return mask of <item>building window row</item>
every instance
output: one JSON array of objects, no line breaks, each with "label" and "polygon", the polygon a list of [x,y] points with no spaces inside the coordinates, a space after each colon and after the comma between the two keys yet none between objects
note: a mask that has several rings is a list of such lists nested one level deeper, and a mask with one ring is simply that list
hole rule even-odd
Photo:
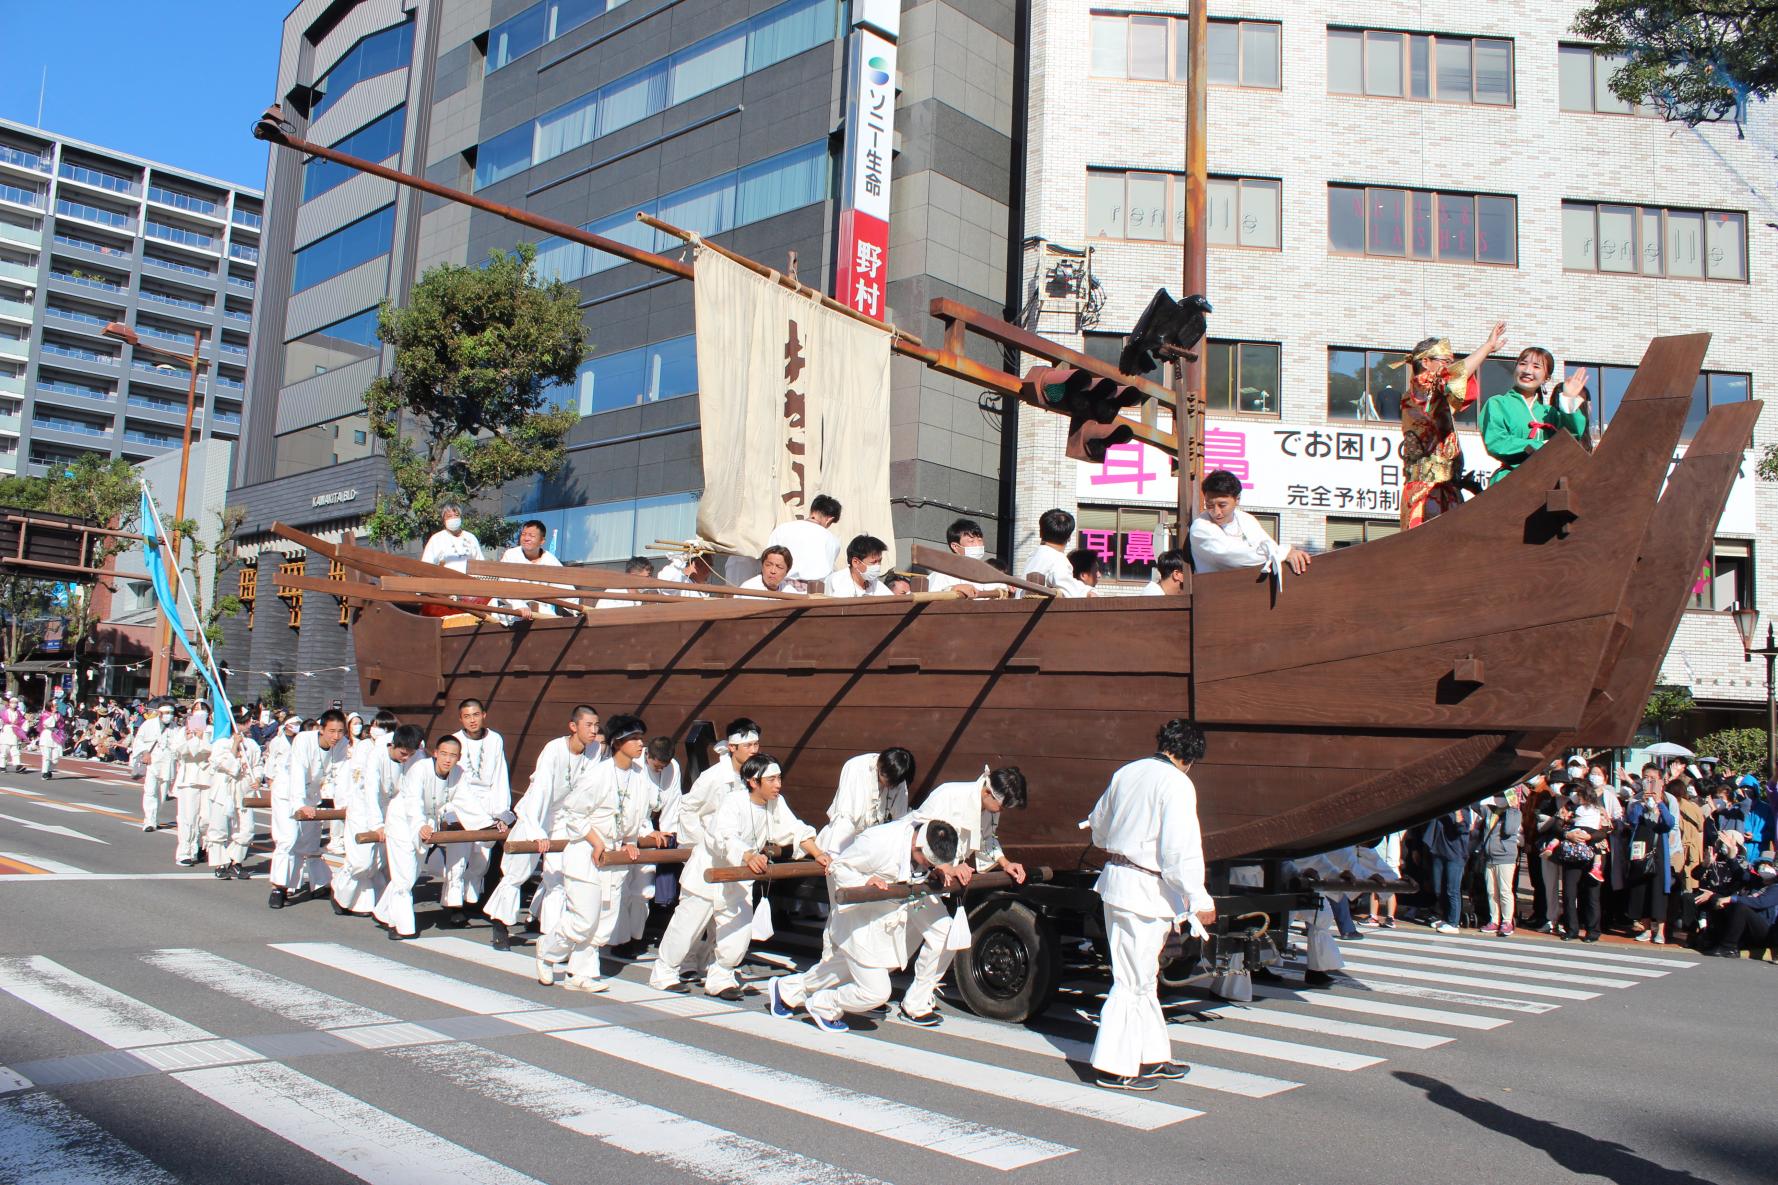
[{"label": "building window row", "polygon": [[1562,207],[1563,265],[1565,270],[1743,282],[1748,277],[1746,214],[1714,210],[1691,210],[1606,203],[1564,202]]},{"label": "building window row", "polygon": [[[1182,174],[1146,171],[1089,170],[1087,182],[1088,237],[1183,242],[1185,206],[1185,179]],[[1207,182],[1206,207],[1207,233],[1211,244],[1271,249],[1281,248],[1281,182],[1272,178],[1212,177]]]},{"label": "building window row", "polygon": [[[666,250],[678,247],[680,242],[637,221],[636,214],[644,211],[679,227],[709,236],[822,201],[828,195],[829,161],[827,141],[817,141],[662,197],[650,203],[584,224],[582,229],[647,250]],[[557,238],[539,242],[536,269],[543,280],[573,281],[623,264],[622,258]]]},{"label": "building window row", "polygon": [[486,187],[645,118],[827,42],[836,35],[836,0],[790,0],[565,104],[529,122],[481,143],[476,150],[475,188]]},{"label": "building window row", "polygon": [[1513,47],[1511,40],[1411,33],[1369,29],[1329,28],[1327,35],[1328,91],[1333,94],[1349,94],[1478,105],[1511,106],[1514,100]]},{"label": "building window row", "polygon": [[[405,105],[401,105],[335,142],[330,146],[344,153],[378,163],[400,153],[405,133]],[[318,157],[304,164],[302,198],[305,202],[342,184],[358,174],[356,169]]]},{"label": "building window row", "polygon": [[543,0],[489,29],[484,73],[492,73],[549,42],[553,41],[594,18],[622,5],[629,0]]},{"label": "building window row", "polygon": [[1469,263],[1517,264],[1516,199],[1509,196],[1376,187],[1332,185],[1328,186],[1329,246],[1333,253]]},{"label": "building window row", "polygon": [[[1095,12],[1091,19],[1090,71],[1093,77],[1185,82],[1189,62],[1186,18],[1160,15]],[[1207,63],[1209,84],[1277,90],[1281,88],[1281,26],[1278,22],[1212,19],[1208,26]]]},{"label": "building window row", "polygon": [[1609,55],[1589,45],[1563,44],[1558,47],[1559,107],[1565,111],[1633,115],[1659,118],[1659,111],[1646,104],[1632,105],[1617,97],[1611,90],[1611,82],[1628,61],[1624,55]]},{"label": "building window row", "polygon": [[[1749,400],[1752,396],[1751,374],[1739,372],[1703,371],[1695,382],[1683,433],[1685,439],[1691,439],[1712,408]],[[1578,362],[1567,363],[1570,370],[1585,366],[1591,371],[1589,385],[1598,400],[1601,411],[1600,424],[1609,424],[1621,403],[1637,370],[1634,366]]]},{"label": "building window row", "polygon": [[382,347],[378,336],[379,308],[372,307],[291,340],[285,346],[284,386],[379,355]]},{"label": "building window row", "polygon": [[293,294],[304,290],[389,252],[392,248],[396,206],[392,203],[301,248],[294,253]]},{"label": "building window row", "polygon": [[387,28],[363,37],[321,77],[311,84],[312,97],[309,113],[310,120],[318,118],[354,86],[367,79],[407,67],[412,61],[414,22],[410,19],[401,24]]},{"label": "building window row", "polygon": [[581,363],[572,391],[561,392],[564,405],[572,403],[582,416],[693,394],[697,391],[697,365],[694,335],[688,335],[653,344],[596,357]]},{"label": "building window row", "polygon": [[548,532],[546,546],[556,555],[578,562],[600,563],[623,560],[648,551],[656,539],[683,539],[695,533],[698,495],[692,492],[663,495],[512,515],[513,523],[536,519],[544,523]]}]

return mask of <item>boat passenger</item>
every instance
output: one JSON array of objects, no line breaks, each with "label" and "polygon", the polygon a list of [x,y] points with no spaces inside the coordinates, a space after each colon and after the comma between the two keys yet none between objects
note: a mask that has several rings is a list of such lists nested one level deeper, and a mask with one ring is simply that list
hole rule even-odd
[{"label": "boat passenger", "polygon": [[835,570],[840,552],[840,543],[832,529],[838,525],[842,511],[841,503],[830,495],[820,493],[810,504],[808,516],[778,524],[768,537],[767,546],[780,546],[789,550],[793,557],[789,578],[804,585],[805,589],[819,587]]},{"label": "boat passenger", "polygon": [[[540,520],[529,520],[521,527],[518,545],[505,549],[500,562],[511,564],[533,564],[542,567],[562,567],[560,560],[546,549],[547,527]],[[559,612],[556,606],[541,601],[531,600],[497,599],[495,605],[514,610],[517,619],[530,620],[539,615],[554,616]]]},{"label": "boat passenger", "polygon": [[[987,562],[985,536],[979,523],[972,519],[960,518],[947,527],[946,539],[951,552],[963,557]],[[952,591],[961,598],[990,598],[1003,599],[1012,596],[1012,590],[1005,584],[967,582],[940,572],[933,572],[928,575],[928,592]]]},{"label": "boat passenger", "polygon": [[1058,588],[1064,581],[1072,579],[1073,571],[1066,557],[1066,552],[1075,532],[1075,517],[1067,511],[1053,507],[1039,518],[1039,532],[1040,544],[1023,564],[1025,580]]},{"label": "boat passenger", "polygon": [[1556,366],[1552,353],[1540,347],[1530,347],[1520,352],[1515,365],[1514,390],[1489,398],[1482,406],[1479,419],[1485,449],[1501,465],[1490,478],[1490,485],[1514,470],[1562,430],[1584,442],[1587,433],[1589,396],[1585,384],[1589,372],[1583,367],[1567,376],[1555,398],[1546,398],[1546,387]]},{"label": "boat passenger", "polygon": [[678,590],[661,590],[668,595],[675,595],[687,598],[706,599],[708,594],[691,587],[697,585],[708,585],[713,583],[713,571],[706,556],[700,552],[688,549],[673,556],[658,575],[661,580],[688,586]]},{"label": "boat passenger", "polygon": [[1393,367],[1409,367],[1409,379],[1401,401],[1402,453],[1405,465],[1400,514],[1401,528],[1410,529],[1462,503],[1462,492],[1458,482],[1463,470],[1463,458],[1454,417],[1472,407],[1479,396],[1479,371],[1484,362],[1505,343],[1505,322],[1496,324],[1485,343],[1468,357],[1458,362],[1447,339],[1426,338]]},{"label": "boat passenger", "polygon": [[1206,475],[1201,486],[1202,512],[1194,521],[1188,535],[1196,572],[1207,573],[1246,568],[1262,568],[1269,572],[1278,572],[1285,563],[1299,575],[1308,570],[1312,558],[1299,547],[1280,545],[1268,535],[1253,516],[1239,508],[1242,485],[1238,477],[1229,471],[1219,470]]},{"label": "boat passenger", "polygon": [[[625,562],[624,575],[653,578],[654,574],[653,564],[646,557],[636,556]],[[622,598],[602,597],[594,605],[594,609],[620,608],[633,607],[645,603]]]},{"label": "boat passenger", "polygon": [[429,536],[421,557],[423,562],[445,566],[462,575],[467,575],[467,565],[471,560],[480,561],[485,558],[480,542],[475,535],[464,528],[461,508],[453,503],[447,503],[440,509],[443,529]]},{"label": "boat passenger", "polygon": [[913,586],[911,578],[907,575],[898,571],[894,571],[888,574],[884,582],[886,587],[891,595],[900,596],[911,596],[913,592]]},{"label": "boat passenger", "polygon": [[787,547],[780,545],[768,545],[760,555],[760,572],[738,586],[743,590],[767,591],[800,594],[807,591],[789,576],[795,559]]},{"label": "boat passenger", "polygon": [[1088,548],[1080,548],[1068,552],[1066,557],[1070,566],[1070,576],[1057,585],[1058,594],[1065,598],[1085,598],[1098,596],[1096,589],[1101,573],[1101,561],[1098,553]]},{"label": "boat passenger", "polygon": [[1171,595],[1184,595],[1188,585],[1189,571],[1184,551],[1177,549],[1169,549],[1155,558],[1155,574],[1141,590],[1140,595],[1152,596]]},{"label": "boat passenger", "polygon": [[861,534],[853,538],[846,548],[847,567],[829,575],[824,584],[824,594],[833,597],[889,596],[891,591],[882,583],[883,559],[888,547],[883,541],[873,536]]}]

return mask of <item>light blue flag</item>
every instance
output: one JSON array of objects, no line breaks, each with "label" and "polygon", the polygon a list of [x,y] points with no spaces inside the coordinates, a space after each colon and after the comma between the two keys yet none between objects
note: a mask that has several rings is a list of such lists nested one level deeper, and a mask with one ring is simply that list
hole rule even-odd
[{"label": "light blue flag", "polygon": [[171,589],[158,531],[158,520],[148,493],[144,487],[139,515],[147,567],[153,589],[161,611],[166,615],[172,631],[186,651],[210,688],[212,695],[211,723],[213,741],[225,738],[233,732],[232,715],[228,699],[218,679],[203,655],[187,635]]}]

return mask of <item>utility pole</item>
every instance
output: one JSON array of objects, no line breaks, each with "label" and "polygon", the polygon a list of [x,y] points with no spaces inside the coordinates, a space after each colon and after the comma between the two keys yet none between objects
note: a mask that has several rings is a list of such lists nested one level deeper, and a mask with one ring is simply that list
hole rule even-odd
[{"label": "utility pole", "polygon": [[[1185,149],[1185,194],[1182,298],[1207,292],[1206,246],[1207,162],[1206,141],[1207,105],[1207,0],[1192,0],[1187,29],[1188,80]],[[1195,359],[1175,358],[1172,367],[1177,409],[1174,424],[1178,465],[1178,522],[1175,546],[1184,549],[1191,522],[1199,506],[1203,466],[1207,341],[1197,343]]]}]

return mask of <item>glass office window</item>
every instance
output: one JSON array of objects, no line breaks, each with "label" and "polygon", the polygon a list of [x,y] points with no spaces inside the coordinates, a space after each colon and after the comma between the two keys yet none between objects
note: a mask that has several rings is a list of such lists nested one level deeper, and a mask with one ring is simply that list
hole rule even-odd
[{"label": "glass office window", "polygon": [[311,87],[317,94],[309,113],[311,120],[318,118],[353,86],[366,79],[406,67],[412,56],[414,24],[410,19],[402,24],[373,33],[360,40]]},{"label": "glass office window", "polygon": [[1747,278],[1746,214],[1740,212],[1689,210],[1588,202],[1564,202],[1562,212],[1564,269],[1738,282]]},{"label": "glass office window", "polygon": [[[405,131],[405,105],[399,106],[330,146],[344,153],[379,163],[400,153]],[[317,157],[304,165],[302,200],[307,201],[334,188],[358,174],[356,169]]]},{"label": "glass office window", "polygon": [[293,292],[300,292],[388,252],[392,244],[396,208],[391,204],[296,251],[293,272]]},{"label": "glass office window", "polygon": [[379,355],[381,347],[378,331],[378,308],[372,307],[286,343],[283,384],[287,385]]}]

